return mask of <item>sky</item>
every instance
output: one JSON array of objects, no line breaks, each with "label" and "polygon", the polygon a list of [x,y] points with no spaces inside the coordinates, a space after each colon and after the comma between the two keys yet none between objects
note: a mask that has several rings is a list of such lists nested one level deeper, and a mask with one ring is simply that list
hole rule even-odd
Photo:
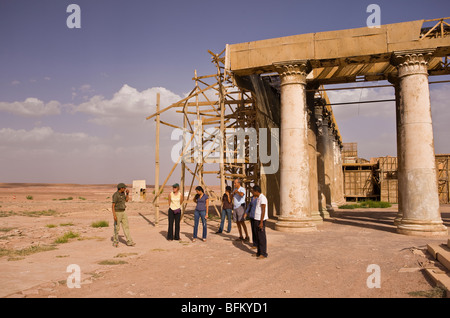
[{"label": "sky", "polygon": [[[364,27],[368,16],[367,6],[373,2],[381,7],[381,24],[385,24],[450,16],[446,0],[419,1],[413,0],[370,1],[228,0],[159,1],[141,0],[0,0],[0,182],[80,183],[85,184],[116,183],[144,179],[151,185],[154,181],[155,122],[144,118],[155,112],[157,92],[161,93],[161,108],[183,98],[194,86],[192,79],[195,69],[201,76],[216,72],[207,49],[217,53],[230,44],[298,34]],[[368,158],[396,154],[394,103],[386,103],[336,106],[334,110],[344,142],[358,142],[359,157]],[[436,153],[450,153],[450,112],[447,106],[450,99],[449,83],[430,85],[434,135]],[[329,92],[331,102],[395,98],[392,87],[371,89]],[[165,179],[173,164],[170,158],[170,150],[176,142],[170,140],[171,129],[161,128],[161,180]],[[66,9],[72,3],[80,7],[80,28],[68,28],[67,19],[73,12]],[[168,183],[178,182],[179,174],[175,173]],[[440,76],[429,80],[448,80],[450,76]]]}]

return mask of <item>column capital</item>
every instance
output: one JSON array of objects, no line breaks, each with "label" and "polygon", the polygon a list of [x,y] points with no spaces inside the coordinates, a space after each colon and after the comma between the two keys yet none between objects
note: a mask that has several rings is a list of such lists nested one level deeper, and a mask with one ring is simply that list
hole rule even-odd
[{"label": "column capital", "polygon": [[289,61],[279,62],[272,63],[278,73],[280,74],[281,86],[291,84],[299,84],[306,85],[306,77],[311,70],[312,69],[309,61],[305,60],[297,60],[293,61]]},{"label": "column capital", "polygon": [[398,78],[404,77],[409,75],[420,74],[428,75],[428,62],[432,56],[434,49],[419,49],[421,50],[398,51],[393,53],[391,59],[391,64],[397,67],[398,73]]}]

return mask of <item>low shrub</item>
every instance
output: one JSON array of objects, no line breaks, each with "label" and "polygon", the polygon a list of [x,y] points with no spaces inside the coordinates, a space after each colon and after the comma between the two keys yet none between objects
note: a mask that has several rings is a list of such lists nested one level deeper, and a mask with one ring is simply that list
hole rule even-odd
[{"label": "low shrub", "polygon": [[392,206],[392,204],[388,202],[380,201],[367,200],[360,203],[342,205],[337,208],[342,209],[347,209],[366,208],[387,208]]},{"label": "low shrub", "polygon": [[109,227],[109,222],[107,221],[102,220],[103,221],[101,221],[94,222],[90,225],[95,228],[105,227]]},{"label": "low shrub", "polygon": [[56,244],[67,243],[69,240],[70,239],[79,237],[79,234],[71,231],[70,231],[68,232],[67,232],[63,235],[55,239],[55,241],[54,241]]}]

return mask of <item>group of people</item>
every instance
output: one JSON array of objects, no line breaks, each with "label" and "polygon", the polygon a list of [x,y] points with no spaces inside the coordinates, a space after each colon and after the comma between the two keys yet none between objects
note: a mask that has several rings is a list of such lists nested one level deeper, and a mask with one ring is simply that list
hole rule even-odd
[{"label": "group of people", "polygon": [[[261,188],[257,185],[252,187],[252,197],[247,207],[245,190],[238,178],[233,183],[233,190],[230,186],[226,186],[226,190],[222,197],[221,222],[217,234],[223,233],[226,218],[228,222],[226,233],[230,233],[232,226],[232,219],[236,222],[239,233],[238,241],[249,242],[250,239],[245,221],[248,217],[250,220],[252,239],[252,248],[257,250],[256,254],[251,254],[259,259],[267,258],[266,220],[268,219],[267,203],[267,199],[265,195],[261,193]],[[119,225],[121,222],[127,241],[127,245],[133,246],[134,244],[129,233],[127,217],[125,213],[125,204],[129,199],[129,192],[124,184],[120,183],[117,187],[117,191],[113,196],[112,208],[114,220],[114,246],[118,245],[118,235]],[[167,240],[180,240],[180,228],[181,206],[183,203],[183,195],[180,190],[179,184],[172,185],[173,190],[168,197],[169,208],[168,213],[168,225]],[[209,204],[209,198],[200,185],[195,188],[196,194],[193,201],[196,203],[194,214],[193,243],[197,240],[200,219],[203,227],[201,239],[206,243],[207,235],[207,223]]]}]

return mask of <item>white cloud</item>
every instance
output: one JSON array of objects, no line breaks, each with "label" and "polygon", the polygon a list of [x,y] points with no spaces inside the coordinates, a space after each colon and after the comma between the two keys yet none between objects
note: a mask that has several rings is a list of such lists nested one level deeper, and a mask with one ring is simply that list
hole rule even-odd
[{"label": "white cloud", "polygon": [[[0,128],[0,166],[10,167],[0,171],[0,177],[8,182],[55,182],[100,183],[130,182],[133,178],[153,180],[154,140],[155,125],[153,120],[145,120],[146,117],[154,113],[156,109],[156,94],[161,93],[161,109],[162,109],[183,98],[161,86],[139,91],[129,85],[125,85],[109,99],[99,95],[91,97],[85,102],[68,105],[53,104],[59,109],[66,108],[67,112],[61,111],[61,116],[52,118],[52,120],[85,120],[86,116],[72,116],[76,114],[84,114],[98,126],[87,125],[83,122],[76,123],[79,128],[76,132],[59,132],[48,121],[44,121],[44,127],[18,129],[16,122],[16,127]],[[0,103],[0,110],[8,111],[18,115],[31,113],[51,114],[49,106],[36,99],[27,99],[26,102]],[[161,175],[167,174],[172,167],[170,152],[174,142],[170,141],[170,135],[172,128],[161,125],[161,161],[168,164],[161,166]],[[182,121],[182,115],[175,113],[175,108],[161,115],[161,119],[171,123]],[[73,89],[72,92],[81,95],[83,91],[92,91],[92,87],[87,84]],[[89,127],[89,133],[81,127]]]},{"label": "white cloud", "polygon": [[82,132],[70,133],[63,133],[55,132],[51,127],[36,127],[30,130],[5,128],[0,129],[0,144],[11,151],[15,148],[24,150],[35,149],[53,148],[54,149],[67,150],[68,148],[81,145],[86,142],[90,143],[98,141],[98,138],[88,136],[87,134]]},{"label": "white cloud", "polygon": [[119,91],[115,93],[111,99],[106,99],[101,95],[96,95],[92,97],[86,102],[82,103],[75,107],[75,111],[92,115],[91,122],[101,125],[109,125],[131,120],[141,120],[155,112],[156,98],[158,92],[161,96],[161,108],[165,107],[181,99],[178,95],[162,87],[156,87],[147,89],[140,92],[136,89],[126,84],[125,83]]},{"label": "white cloud", "polygon": [[17,80],[13,80],[11,83],[11,85],[16,86],[14,85],[19,85],[21,82]]},{"label": "white cloud", "polygon": [[46,127],[40,128],[35,128],[29,131],[23,129],[17,130],[9,128],[4,128],[0,129],[0,141],[4,144],[12,144],[26,142],[34,142],[41,141],[49,137],[53,132],[52,128]]},{"label": "white cloud", "polygon": [[152,170],[148,167],[149,163],[154,158],[149,140],[145,137],[136,144],[130,145],[128,141],[105,137],[94,137],[82,132],[64,133],[58,132],[49,127],[37,127],[29,130],[6,128],[0,129],[0,166],[4,167],[0,172],[0,177],[3,182],[57,182],[90,183],[107,183],[130,182],[134,179],[147,179]]},{"label": "white cloud", "polygon": [[60,114],[60,110],[61,104],[57,101],[53,100],[47,103],[45,103],[39,99],[30,97],[26,99],[22,102],[0,102],[0,111],[3,111],[22,116],[36,116],[55,115]]},{"label": "white cloud", "polygon": [[[95,179],[103,180],[96,172],[104,166],[108,152],[98,145],[103,143],[99,138],[90,136],[84,132],[64,133],[58,132],[49,127],[36,127],[30,130],[5,128],[0,129],[0,161],[0,165],[5,168],[0,171],[1,178],[7,182],[95,182]],[[98,149],[102,149],[101,153],[106,155],[98,156]],[[105,147],[110,150],[111,145]]]}]

